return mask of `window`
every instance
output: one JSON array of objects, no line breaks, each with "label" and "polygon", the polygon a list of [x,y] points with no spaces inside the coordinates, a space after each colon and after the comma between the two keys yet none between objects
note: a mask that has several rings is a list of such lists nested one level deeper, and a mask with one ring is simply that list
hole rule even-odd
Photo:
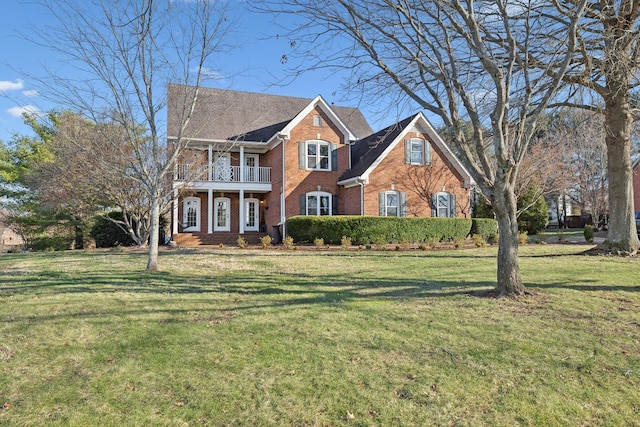
[{"label": "window", "polygon": [[426,140],[418,138],[413,138],[405,140],[405,163],[415,165],[427,165],[431,164],[431,144]]},{"label": "window", "polygon": [[316,127],[321,127],[322,125],[322,117],[319,115],[314,115],[313,118],[313,126]]},{"label": "window", "polygon": [[335,196],[333,196],[329,193],[325,192],[312,192],[301,195],[300,199],[301,205],[301,214],[309,216],[325,216],[332,215],[336,207],[334,203],[335,201]]},{"label": "window", "polygon": [[300,169],[320,170],[321,171],[337,170],[337,145],[324,141],[306,141],[299,143],[299,165]]},{"label": "window", "polygon": [[395,191],[379,192],[379,216],[406,217],[406,193]]},{"label": "window", "polygon": [[183,206],[183,231],[192,232],[196,232],[200,231],[200,199],[197,197],[189,197],[184,199]]},{"label": "window", "polygon": [[441,192],[432,195],[432,217],[457,217],[456,208],[456,195],[445,192]]},{"label": "window", "polygon": [[307,145],[307,168],[312,169],[329,170],[329,147],[328,143],[311,143],[310,141]]}]

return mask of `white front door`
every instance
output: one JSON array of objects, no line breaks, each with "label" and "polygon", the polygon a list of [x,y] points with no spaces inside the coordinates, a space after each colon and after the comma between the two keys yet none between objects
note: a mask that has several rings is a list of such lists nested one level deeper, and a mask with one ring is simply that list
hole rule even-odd
[{"label": "white front door", "polygon": [[230,231],[230,199],[225,197],[214,198],[214,231]]},{"label": "white front door", "polygon": [[244,227],[245,231],[259,231],[259,200],[251,198],[245,200],[245,212],[244,210],[245,225]]},{"label": "white front door", "polygon": [[197,197],[186,197],[183,202],[183,221],[182,223],[183,231],[188,232],[200,232],[200,199]]}]

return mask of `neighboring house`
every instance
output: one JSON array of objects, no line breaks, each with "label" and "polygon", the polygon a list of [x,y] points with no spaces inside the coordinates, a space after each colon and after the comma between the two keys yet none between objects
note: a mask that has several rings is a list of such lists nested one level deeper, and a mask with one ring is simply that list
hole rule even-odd
[{"label": "neighboring house", "polygon": [[21,248],[24,243],[23,238],[6,224],[5,219],[9,214],[10,212],[0,207],[0,251],[5,252],[14,252]]},{"label": "neighboring house", "polygon": [[[171,226],[172,238],[179,245],[234,243],[239,234],[252,241],[267,233],[277,238],[286,233],[284,226],[286,219],[295,215],[468,216],[470,177],[424,116],[420,113],[374,134],[359,109],[329,105],[321,96],[309,99],[216,89],[201,88],[201,94],[192,118],[182,135],[190,138],[189,148],[176,168]],[[177,137],[179,131],[175,118],[185,86],[169,85],[168,132],[169,143]]]}]

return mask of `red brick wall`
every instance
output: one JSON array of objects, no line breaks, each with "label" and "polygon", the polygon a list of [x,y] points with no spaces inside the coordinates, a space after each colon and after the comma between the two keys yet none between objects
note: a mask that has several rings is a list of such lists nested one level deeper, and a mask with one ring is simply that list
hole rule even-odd
[{"label": "red brick wall", "polygon": [[[375,169],[370,175],[369,184],[365,185],[365,201],[364,214],[370,216],[379,216],[378,192],[392,190],[392,183],[396,191],[405,192],[407,196],[407,216],[431,217],[431,202],[423,199],[416,193],[417,187],[409,179],[410,168],[432,168],[434,178],[429,181],[429,190],[436,193],[441,191],[444,186],[445,191],[456,195],[458,217],[469,217],[469,191],[463,188],[463,179],[451,166],[444,156],[433,143],[431,152],[432,164],[423,166],[412,166],[405,163],[404,145],[402,140]],[[410,132],[406,137],[415,137],[429,140],[428,135],[415,132]],[[417,174],[423,174],[420,170]]]},{"label": "red brick wall", "polygon": [[[349,167],[349,146],[345,142],[342,134],[338,129],[320,109],[316,108],[291,131],[290,139],[285,142],[285,150],[286,178],[285,182],[286,208],[286,218],[300,214],[300,195],[317,190],[319,185],[323,191],[338,196],[339,214],[345,213],[340,208],[344,203],[341,193],[342,189],[337,184],[338,178]],[[338,171],[310,171],[299,168],[299,142],[309,140],[321,140],[337,144],[338,156]],[[321,127],[313,126],[313,117],[319,113],[323,118]]]}]

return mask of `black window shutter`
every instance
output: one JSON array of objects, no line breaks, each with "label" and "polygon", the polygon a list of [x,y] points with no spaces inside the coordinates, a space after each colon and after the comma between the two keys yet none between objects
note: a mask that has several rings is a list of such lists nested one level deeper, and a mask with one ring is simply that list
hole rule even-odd
[{"label": "black window shutter", "polygon": [[410,139],[406,139],[405,142],[405,163],[410,164],[411,162],[411,141]]},{"label": "black window shutter", "polygon": [[332,215],[338,215],[338,196],[336,195],[332,195]]},{"label": "black window shutter", "polygon": [[300,197],[300,215],[307,215],[306,208],[306,194],[301,194]]},{"label": "black window shutter", "polygon": [[437,194],[433,193],[431,197],[431,206],[432,212],[431,216],[433,217],[437,217]]},{"label": "black window shutter", "polygon": [[299,168],[302,169],[306,169],[306,146],[305,142],[300,142],[298,143],[299,149]]},{"label": "black window shutter", "polygon": [[331,170],[333,171],[337,171],[338,169],[338,156],[337,145],[332,143],[330,144],[331,158]]},{"label": "black window shutter", "polygon": [[426,165],[430,165],[431,163],[431,146],[430,142],[425,140],[424,143],[424,155],[425,153],[424,160],[424,164]]},{"label": "black window shutter", "polygon": [[450,216],[453,217],[457,217],[457,210],[456,199],[456,195],[452,194],[449,195],[450,207]]}]

